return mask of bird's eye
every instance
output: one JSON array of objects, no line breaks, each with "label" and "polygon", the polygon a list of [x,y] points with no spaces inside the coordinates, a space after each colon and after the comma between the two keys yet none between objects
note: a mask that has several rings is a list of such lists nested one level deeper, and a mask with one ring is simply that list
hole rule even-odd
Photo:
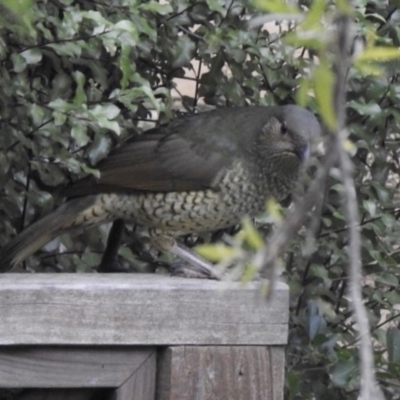
[{"label": "bird's eye", "polygon": [[282,122],[281,125],[281,134],[284,135],[288,132],[287,126],[285,122]]}]

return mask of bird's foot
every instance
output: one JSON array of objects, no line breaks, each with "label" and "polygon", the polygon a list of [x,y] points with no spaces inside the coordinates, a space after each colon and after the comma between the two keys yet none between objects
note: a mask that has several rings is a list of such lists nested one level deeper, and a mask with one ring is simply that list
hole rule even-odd
[{"label": "bird's foot", "polygon": [[212,265],[203,259],[197,254],[192,251],[181,243],[176,242],[175,238],[175,234],[167,231],[157,229],[153,229],[149,231],[152,244],[157,248],[163,251],[167,251],[176,256],[187,263],[187,264],[178,263],[169,269],[174,276],[182,276],[190,278],[200,278],[220,280],[221,278],[219,274],[215,270]]},{"label": "bird's foot", "polygon": [[192,265],[190,267],[181,262],[175,262],[170,265],[168,269],[172,276],[196,279],[211,279],[218,280],[219,278],[211,271],[207,269]]},{"label": "bird's foot", "polygon": [[[185,269],[189,269],[194,272],[189,274],[190,275],[198,273],[203,278],[219,280],[222,278],[215,270],[211,264],[204,260],[199,256],[187,248],[180,244],[175,243],[173,247],[170,250],[171,253],[177,256],[183,260],[187,261],[190,267],[185,267]],[[193,278],[196,276],[188,276]]]},{"label": "bird's foot", "polygon": [[120,264],[116,258],[112,260],[107,260],[103,259],[99,266],[97,268],[97,272],[102,273],[118,273],[127,272],[127,268]]}]

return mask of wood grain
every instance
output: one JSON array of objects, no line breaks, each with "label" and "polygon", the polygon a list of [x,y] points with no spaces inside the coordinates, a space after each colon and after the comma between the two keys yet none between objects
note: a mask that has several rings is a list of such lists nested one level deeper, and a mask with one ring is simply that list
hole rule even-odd
[{"label": "wood grain", "polygon": [[115,390],[113,400],[155,400],[156,376],[156,360],[157,356],[155,350],[142,364],[119,388]]},{"label": "wood grain", "polygon": [[157,400],[185,400],[189,399],[210,400],[283,400],[284,354],[283,347],[279,346],[273,348],[261,346],[178,346],[169,348],[161,355],[158,370]]},{"label": "wood grain", "polygon": [[119,387],[129,380],[150,359],[155,358],[155,350],[151,348],[130,349],[122,347],[107,348],[62,347],[8,347],[0,346],[0,388],[98,388]]},{"label": "wood grain", "polygon": [[262,296],[258,284],[243,285],[238,283],[176,278],[166,276],[137,274],[25,274],[9,273],[0,275],[0,345],[108,345],[188,345],[192,344],[207,345],[270,345],[285,344],[287,340],[288,304],[288,286],[278,282],[272,301],[268,302]]}]

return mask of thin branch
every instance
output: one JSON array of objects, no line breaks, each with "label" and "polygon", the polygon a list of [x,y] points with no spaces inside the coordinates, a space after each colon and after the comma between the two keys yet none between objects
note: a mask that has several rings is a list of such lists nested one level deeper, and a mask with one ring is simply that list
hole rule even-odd
[{"label": "thin branch", "polygon": [[341,178],[344,188],[343,200],[349,232],[349,242],[347,249],[349,260],[349,293],[354,312],[354,316],[359,334],[360,344],[359,348],[361,377],[360,388],[360,400],[383,400],[384,396],[377,382],[375,372],[372,341],[367,311],[363,303],[362,288],[362,276],[360,220],[355,183],[353,176],[353,165],[349,154],[344,148],[349,134],[345,128],[346,120],[346,80],[351,61],[350,51],[353,40],[353,28],[350,16],[341,16],[338,20],[336,29],[338,33],[336,55],[336,66],[335,104],[338,128],[334,135],[335,153],[339,153],[339,161],[341,172]]},{"label": "thin branch", "polygon": [[47,42],[30,46],[28,46],[18,51],[18,53],[21,53],[27,50],[35,48],[42,48],[50,45],[67,43],[72,42],[83,41],[87,41],[94,38],[107,34],[111,32],[111,30],[107,30],[105,29],[104,31],[96,34],[90,35],[86,35],[74,38],[61,39],[55,40],[51,42]]},{"label": "thin branch", "polygon": [[170,20],[175,18],[191,10],[195,5],[196,4],[193,4],[189,6],[181,11],[177,13],[173,14],[166,19],[166,21],[170,21]]},{"label": "thin branch", "polygon": [[198,100],[198,96],[200,81],[202,64],[202,60],[199,60],[198,70],[196,76],[196,82],[194,98],[194,108],[196,108]]},{"label": "thin branch", "polygon": [[319,206],[322,199],[320,194],[324,192],[329,171],[336,161],[339,161],[342,181],[345,190],[344,197],[344,204],[349,234],[349,241],[347,248],[349,259],[349,292],[353,307],[356,327],[359,332],[361,369],[360,400],[383,400],[384,396],[376,379],[374,366],[372,341],[367,313],[363,303],[361,282],[362,276],[360,222],[355,184],[352,173],[352,163],[349,153],[344,149],[348,134],[345,128],[346,118],[346,83],[351,61],[350,51],[353,39],[351,16],[339,15],[336,26],[337,35],[334,54],[336,62],[335,67],[335,73],[334,102],[336,115],[337,129],[330,133],[330,143],[327,147],[330,151],[322,162],[317,172],[316,177],[303,197],[297,200],[292,209],[288,212],[285,222],[279,226],[269,241],[261,256],[260,276],[269,278],[270,282],[269,295],[273,292],[275,276],[275,270],[274,266],[286,247],[305,220],[307,214],[315,205]]},{"label": "thin branch", "polygon": [[180,31],[186,34],[194,39],[198,41],[204,42],[206,40],[203,37],[198,35],[186,28],[178,25],[179,26],[177,26]]},{"label": "thin branch", "polygon": [[268,245],[264,251],[262,257],[262,265],[260,269],[260,275],[271,279],[271,285],[273,285],[274,277],[274,266],[277,260],[283,253],[287,245],[305,220],[308,212],[316,203],[320,199],[320,195],[324,190],[329,172],[331,168],[337,160],[337,153],[333,152],[329,152],[322,161],[315,178],[309,188],[305,195],[297,200],[293,207],[288,213],[284,223],[278,227],[268,242]]},{"label": "thin branch", "polygon": [[[23,210],[20,223],[20,232],[22,232],[24,228],[28,201],[28,193],[30,188],[31,176],[30,177],[31,171],[31,164],[29,161],[28,165],[28,169],[26,181],[24,197]],[[32,155],[30,151],[29,152],[29,157],[31,160],[32,156]]]},{"label": "thin branch", "polygon": [[400,313],[398,313],[387,319],[381,323],[377,325],[373,328],[374,331],[391,322],[399,318],[400,318]]},{"label": "thin branch", "polygon": [[[34,133],[40,129],[44,126],[48,124],[53,121],[53,118],[50,118],[35,128],[31,131],[26,134],[26,137],[29,137]],[[4,150],[7,152],[11,151],[13,148],[19,144],[20,144],[20,141],[18,140],[15,142],[6,149]],[[19,129],[17,128],[19,127],[15,126],[16,129]],[[11,126],[11,123],[10,124]]]},{"label": "thin branch", "polygon": [[[344,227],[338,228],[334,230],[328,230],[327,232],[321,233],[318,237],[319,239],[330,236],[330,235],[340,233],[345,231],[349,229],[349,225],[348,227],[347,223]],[[361,227],[381,219],[382,217],[383,216],[379,216],[377,217],[371,218],[367,220],[360,222],[359,228],[360,227]]]}]

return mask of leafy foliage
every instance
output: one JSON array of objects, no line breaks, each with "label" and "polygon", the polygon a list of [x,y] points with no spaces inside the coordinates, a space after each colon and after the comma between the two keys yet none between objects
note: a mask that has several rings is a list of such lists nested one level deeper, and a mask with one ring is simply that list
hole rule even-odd
[{"label": "leafy foliage", "polygon": [[[3,1],[0,37],[0,221],[0,244],[5,244],[9,238],[43,214],[49,212],[59,200],[56,195],[59,188],[85,174],[96,174],[95,163],[105,157],[112,145],[126,136],[153,124],[170,120],[180,105],[189,113],[205,105],[228,106],[251,104],[280,104],[300,102],[319,114],[329,128],[334,120],[327,100],[332,92],[331,60],[327,51],[330,41],[329,26],[336,8],[348,11],[346,1],[328,2],[323,0],[301,1],[295,9],[278,0],[250,4],[239,1],[208,0],[204,1],[172,0],[167,3],[119,0],[110,2],[76,0]],[[366,41],[366,51],[361,52],[349,74],[348,97],[348,125],[351,135],[360,210],[364,276],[363,291],[371,322],[378,376],[389,399],[399,399],[400,386],[399,279],[400,252],[398,243],[400,209],[398,205],[400,120],[399,103],[400,84],[399,79],[400,14],[394,1],[359,1],[356,6],[357,34]],[[320,221],[313,237],[302,229],[285,258],[283,276],[291,288],[291,311],[290,334],[287,356],[287,399],[357,399],[358,378],[357,337],[347,296],[347,234],[341,203],[342,187],[333,168]],[[90,270],[98,265],[106,231],[99,227],[78,236],[65,235],[44,248],[42,252],[26,261],[27,270]],[[247,221],[244,229],[229,246],[220,245],[218,254],[211,252],[215,259],[235,257],[245,264],[248,248],[258,249],[261,238]],[[126,246],[120,254],[139,270],[142,264]],[[184,81],[192,84],[190,94],[176,92],[177,83]],[[273,203],[269,208],[276,221],[280,222],[280,212]],[[261,218],[260,233],[270,230]],[[51,255],[56,248],[64,253],[56,259]]]}]

